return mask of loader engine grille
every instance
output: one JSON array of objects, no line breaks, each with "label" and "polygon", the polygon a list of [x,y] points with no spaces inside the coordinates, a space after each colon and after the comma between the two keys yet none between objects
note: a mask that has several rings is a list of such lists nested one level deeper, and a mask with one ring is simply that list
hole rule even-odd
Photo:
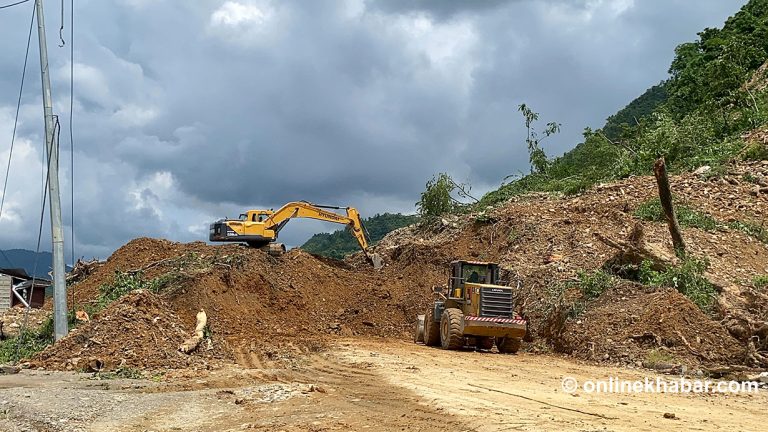
[{"label": "loader engine grille", "polygon": [[514,317],[514,308],[512,290],[510,289],[484,287],[480,289],[480,317],[501,317],[510,318]]}]

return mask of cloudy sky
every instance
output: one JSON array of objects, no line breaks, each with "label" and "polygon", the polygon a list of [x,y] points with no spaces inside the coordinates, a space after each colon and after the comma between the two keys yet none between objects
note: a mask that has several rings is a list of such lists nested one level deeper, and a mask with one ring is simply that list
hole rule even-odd
[{"label": "cloudy sky", "polygon": [[[439,171],[471,184],[478,195],[498,186],[504,176],[528,170],[522,119],[516,108],[523,101],[541,114],[542,120],[562,122],[562,133],[545,144],[548,154],[560,154],[578,143],[584,126],[600,127],[606,118],[666,75],[676,44],[695,39],[698,30],[720,25],[743,4],[744,0],[327,0],[198,0],[77,0],[75,6],[75,176],[76,255],[104,257],[133,237],[150,236],[182,241],[206,240],[208,223],[222,216],[235,216],[246,208],[277,207],[290,200],[356,206],[365,216],[387,211],[412,212],[427,179]],[[34,248],[40,211],[43,129],[37,47],[33,44],[5,205],[0,222],[0,248]],[[5,172],[32,3],[0,10],[0,167]],[[55,109],[63,121],[61,178],[66,226],[69,234],[70,184],[68,127],[69,84],[69,50],[59,47],[60,2],[45,3]],[[281,240],[290,245],[300,244],[314,232],[338,229],[332,224],[296,220],[281,231]]]}]

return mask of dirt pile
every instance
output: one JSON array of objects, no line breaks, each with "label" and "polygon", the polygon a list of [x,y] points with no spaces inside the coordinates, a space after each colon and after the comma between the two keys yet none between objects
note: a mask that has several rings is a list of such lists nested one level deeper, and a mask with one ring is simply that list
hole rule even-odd
[{"label": "dirt pile", "polygon": [[[431,286],[444,278],[444,265],[402,262],[376,272],[360,256],[345,262],[314,256],[300,250],[293,250],[276,259],[261,251],[235,245],[211,246],[200,242],[183,244],[141,237],[130,242],[118,250],[91,275],[73,287],[80,306],[95,305],[101,294],[100,287],[112,284],[125,272],[141,279],[143,285],[159,291],[158,295],[143,293],[140,298],[127,297],[93,318],[93,322],[75,331],[71,337],[40,356],[44,366],[52,368],[69,368],[68,359],[94,357],[119,360],[125,357],[127,365],[147,368],[184,366],[185,359],[174,352],[180,341],[178,331],[194,328],[196,312],[205,309],[215,354],[248,365],[276,359],[289,358],[297,352],[316,349],[329,337],[342,336],[408,337],[414,316],[426,308]],[[120,345],[129,341],[109,336],[123,332],[125,321],[139,322],[135,338],[148,341],[140,351],[136,345],[126,344],[121,353]],[[150,321],[158,316],[175,320],[159,345],[153,343],[159,329]]]},{"label": "dirt pile", "polygon": [[666,368],[677,365],[695,366],[700,363],[707,365],[739,364],[745,360],[745,348],[720,325],[705,314],[680,293],[673,289],[650,291],[641,285],[625,284],[605,293],[583,314],[570,325],[563,336],[563,350],[582,358],[649,367]]},{"label": "dirt pile", "polygon": [[72,330],[69,335],[40,353],[33,361],[35,365],[49,369],[82,370],[130,368],[153,369],[176,369],[199,365],[204,361],[199,356],[193,357],[178,352],[178,345],[190,335],[188,329],[173,312],[171,307],[163,300],[150,292],[141,290],[132,292],[110,305],[89,322]]},{"label": "dirt pile", "polygon": [[[409,337],[414,317],[425,310],[431,299],[430,287],[446,282],[449,262],[457,258],[499,262],[504,270],[502,277],[515,287],[528,316],[532,337],[542,339],[551,333],[547,319],[553,297],[564,284],[574,284],[580,272],[600,269],[617,251],[598,238],[625,240],[636,224],[642,223],[647,243],[673,254],[665,224],[639,221],[633,213],[656,194],[655,181],[649,177],[637,177],[596,187],[578,196],[563,198],[540,194],[522,196],[478,214],[443,219],[429,229],[410,227],[391,232],[376,248],[388,264],[382,271],[374,271],[359,253],[343,261],[321,258],[295,249],[278,258],[238,245],[213,246],[200,242],[185,244],[145,238],[136,239],[116,251],[105,263],[73,287],[80,305],[99,298],[101,285],[112,284],[120,271],[140,276],[159,296],[132,305],[143,327],[135,330],[153,341],[152,318],[178,316],[178,325],[155,350],[135,357],[137,367],[182,365],[175,351],[181,329],[193,329],[197,311],[206,310],[215,355],[251,366],[319,346],[333,336]],[[549,342],[580,357],[623,362],[642,361],[649,351],[660,350],[685,363],[738,363],[739,350],[765,319],[760,313],[768,309],[768,301],[751,287],[753,275],[768,274],[768,246],[734,222],[757,227],[768,215],[768,195],[754,192],[754,179],[768,178],[768,162],[737,165],[719,179],[693,174],[672,177],[672,187],[680,201],[722,224],[715,230],[687,228],[684,232],[691,254],[709,259],[708,274],[720,289],[720,315],[735,326],[727,328],[699,311],[686,298],[674,292],[646,292],[622,285],[588,304],[581,315],[568,318],[557,332],[563,339]],[[102,330],[105,337],[119,333],[130,307],[116,304],[78,332]],[[67,357],[87,357],[98,347],[83,335],[75,342],[61,342],[51,350],[73,350]],[[738,325],[745,329],[739,345],[727,332]],[[128,351],[139,348],[115,336],[115,347],[124,342]],[[67,367],[59,361],[46,363],[52,367]],[[115,350],[108,357],[120,358]]]}]

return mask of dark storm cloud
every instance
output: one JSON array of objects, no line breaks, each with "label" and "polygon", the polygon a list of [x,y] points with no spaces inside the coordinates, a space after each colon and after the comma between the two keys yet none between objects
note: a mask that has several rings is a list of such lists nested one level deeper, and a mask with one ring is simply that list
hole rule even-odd
[{"label": "dark storm cloud", "polygon": [[[77,2],[75,72],[77,157],[75,178],[78,245],[83,254],[104,255],[130,238],[147,235],[183,240],[205,239],[207,222],[223,215],[235,216],[247,206],[277,207],[287,201],[301,199],[330,204],[354,205],[367,214],[386,211],[411,211],[428,177],[442,170],[474,185],[478,194],[495,186],[507,175],[528,169],[518,104],[525,102],[541,113],[542,120],[563,122],[563,133],[544,145],[549,154],[559,154],[577,144],[584,126],[600,127],[605,118],[664,77],[676,44],[692,39],[705,26],[717,26],[743,2],[701,1],[418,1],[288,1],[248,0],[200,2],[128,0],[110,2],[84,0]],[[30,8],[0,12],[0,35],[9,47],[0,51],[0,152],[7,152],[8,123],[12,118]],[[21,142],[31,150],[22,161],[31,166],[39,159],[40,121],[39,76],[31,72],[22,110]],[[52,2],[48,9],[49,43],[56,109],[67,107],[68,51],[53,44],[59,17]],[[17,219],[3,219],[2,241],[28,247],[34,236],[22,230],[21,216],[34,214],[39,201],[18,193],[10,200]],[[335,229],[333,225],[297,221],[286,228],[281,239],[295,246],[317,229]],[[31,175],[13,180],[9,191],[21,192],[39,176],[39,161]],[[63,166],[63,189],[68,190],[68,167]]]}]

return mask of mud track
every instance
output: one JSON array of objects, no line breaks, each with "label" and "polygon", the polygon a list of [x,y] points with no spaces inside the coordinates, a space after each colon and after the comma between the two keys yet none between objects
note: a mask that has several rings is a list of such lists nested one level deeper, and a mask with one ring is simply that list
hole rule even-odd
[{"label": "mud track", "polygon": [[[24,371],[21,375],[0,377],[0,400],[5,414],[0,421],[0,431],[229,431],[246,430],[279,431],[448,431],[637,430],[763,430],[768,393],[764,390],[752,395],[594,394],[579,392],[574,396],[561,391],[561,378],[572,375],[576,380],[618,378],[632,380],[655,375],[647,371],[589,365],[553,356],[524,354],[514,356],[467,351],[449,352],[400,341],[356,338],[339,340],[325,353],[312,353],[286,368],[245,368],[235,367],[205,372],[182,372],[154,380],[93,380],[90,375],[59,372]],[[675,413],[678,419],[664,419],[664,413]]]}]

